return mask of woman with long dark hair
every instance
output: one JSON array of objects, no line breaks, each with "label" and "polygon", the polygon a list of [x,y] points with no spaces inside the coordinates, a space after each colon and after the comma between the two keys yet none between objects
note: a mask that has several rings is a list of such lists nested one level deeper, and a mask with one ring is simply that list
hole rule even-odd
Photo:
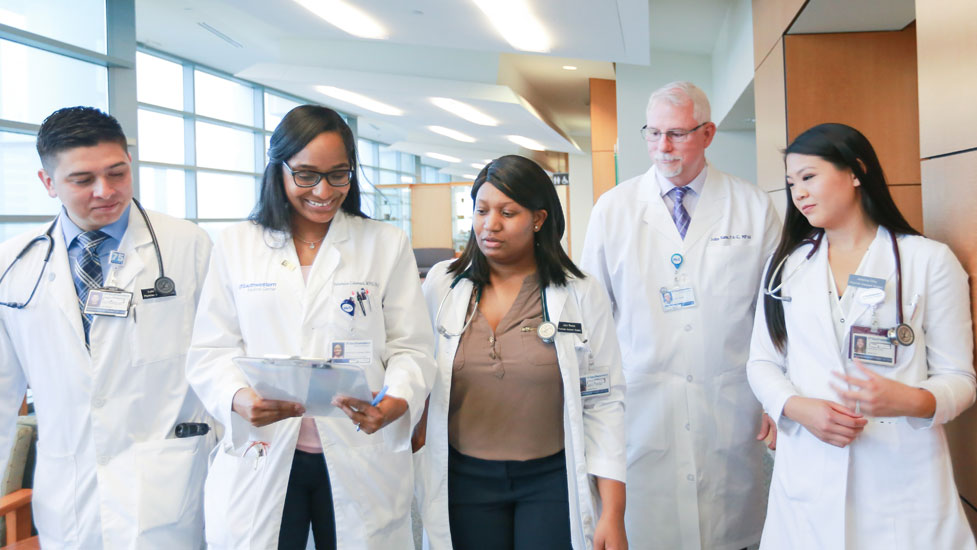
[{"label": "woman with long dark hair", "polygon": [[902,216],[891,197],[876,153],[861,132],[842,124],[820,124],[799,135],[786,149],[787,214],[781,241],[766,268],[754,327],[748,374],[754,392],[778,427],[777,452],[761,549],[975,549],[975,542],[956,493],[943,425],[973,404],[975,393],[972,332],[967,275],[947,246],[921,236]]},{"label": "woman with long dark hair", "polygon": [[556,190],[546,173],[531,160],[518,156],[504,156],[489,163],[475,179],[471,194],[474,204],[473,227],[466,249],[459,259],[434,266],[424,282],[424,291],[437,333],[438,372],[426,415],[415,431],[417,486],[426,538],[434,549],[626,549],[624,527],[625,473],[624,382],[610,304],[600,284],[579,271],[560,246],[565,224]]},{"label": "woman with long dark hair", "polygon": [[[305,549],[310,526],[318,549],[371,549],[408,548],[412,542],[409,516],[411,487],[410,429],[420,416],[434,371],[431,334],[413,255],[403,232],[390,225],[368,219],[361,213],[354,135],[336,111],[306,104],[287,113],[272,135],[259,201],[249,220],[228,228],[217,241],[200,301],[187,365],[189,380],[209,411],[225,426],[225,433],[208,475],[205,492],[206,536],[209,548],[258,548]],[[387,393],[376,404],[347,398],[336,403],[351,418],[306,415],[300,403],[261,399],[232,361],[233,357],[270,355],[341,359],[362,368],[371,390]]]}]

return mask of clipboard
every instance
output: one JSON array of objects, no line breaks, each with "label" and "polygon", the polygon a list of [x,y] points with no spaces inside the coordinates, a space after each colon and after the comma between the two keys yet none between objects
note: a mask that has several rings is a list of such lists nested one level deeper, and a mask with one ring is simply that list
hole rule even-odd
[{"label": "clipboard", "polygon": [[327,359],[291,357],[256,357],[239,356],[232,359],[243,373],[254,390],[262,398],[298,402],[306,408],[305,416],[328,416],[345,417],[344,411],[330,404],[336,395],[352,397],[370,402],[372,394],[362,369],[354,365],[334,363]]}]

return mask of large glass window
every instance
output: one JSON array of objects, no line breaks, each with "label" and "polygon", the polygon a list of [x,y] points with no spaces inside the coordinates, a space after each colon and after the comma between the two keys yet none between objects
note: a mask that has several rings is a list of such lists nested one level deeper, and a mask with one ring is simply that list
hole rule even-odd
[{"label": "large glass window", "polygon": [[180,64],[141,52],[137,52],[136,60],[137,74],[137,97],[140,102],[165,107],[176,110],[184,110],[184,89],[183,68]]},{"label": "large glass window", "polygon": [[254,88],[246,85],[199,70],[194,70],[194,93],[196,113],[205,116],[249,126],[254,126],[255,121]]},{"label": "large glass window", "polygon": [[366,139],[359,139],[357,145],[361,174],[362,201],[364,210],[372,212],[372,217],[397,225],[410,236],[411,232],[411,204],[409,184],[416,183],[418,162],[416,156],[394,150],[387,145]]},{"label": "large glass window", "polygon": [[58,201],[49,197],[37,174],[40,164],[36,153],[34,136],[30,135],[0,132],[0,215],[12,216],[19,215],[52,215],[58,211]]},{"label": "large glass window", "polygon": [[102,54],[106,54],[106,11],[105,0],[47,0],[39,1],[9,0],[0,0],[0,23],[9,26]]}]

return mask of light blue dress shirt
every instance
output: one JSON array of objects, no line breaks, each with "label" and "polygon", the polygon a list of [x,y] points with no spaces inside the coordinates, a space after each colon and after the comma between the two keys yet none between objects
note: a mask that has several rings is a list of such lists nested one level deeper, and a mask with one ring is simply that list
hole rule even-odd
[{"label": "light blue dress shirt", "polygon": [[[109,236],[97,246],[96,250],[99,256],[102,271],[103,283],[107,278],[110,269],[109,254],[117,249],[127,230],[131,204],[116,221],[99,229]],[[62,206],[61,219],[61,224],[64,240],[66,244],[69,263],[73,274],[76,262],[83,250],[76,238],[84,231],[71,220],[66,210]]]}]

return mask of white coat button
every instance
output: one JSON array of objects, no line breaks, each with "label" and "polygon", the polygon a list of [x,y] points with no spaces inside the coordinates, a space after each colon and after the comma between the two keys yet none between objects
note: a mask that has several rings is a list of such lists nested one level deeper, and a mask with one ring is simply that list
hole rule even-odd
[{"label": "white coat button", "polygon": [[96,397],[98,398],[93,399],[92,403],[92,407],[96,409],[102,408],[105,404],[106,403],[105,399]]},{"label": "white coat button", "polygon": [[841,318],[840,321],[843,325],[845,323],[845,319],[843,318]]},{"label": "white coat button", "polygon": [[98,464],[103,466],[108,464],[110,460],[110,457],[104,455],[97,457],[97,462]]},{"label": "white coat button", "polygon": [[56,275],[54,272],[50,272],[48,276],[48,280],[50,281],[54,281],[56,277]]},{"label": "white coat button", "polygon": [[691,332],[692,330],[692,325],[688,324],[684,326],[684,330],[687,332]]},{"label": "white coat button", "polygon": [[688,382],[692,382],[693,381],[693,377],[692,375],[688,375],[686,379],[687,379]]},{"label": "white coat button", "polygon": [[688,474],[687,476],[687,480],[692,481],[696,480],[695,479],[695,476],[692,474]]}]

